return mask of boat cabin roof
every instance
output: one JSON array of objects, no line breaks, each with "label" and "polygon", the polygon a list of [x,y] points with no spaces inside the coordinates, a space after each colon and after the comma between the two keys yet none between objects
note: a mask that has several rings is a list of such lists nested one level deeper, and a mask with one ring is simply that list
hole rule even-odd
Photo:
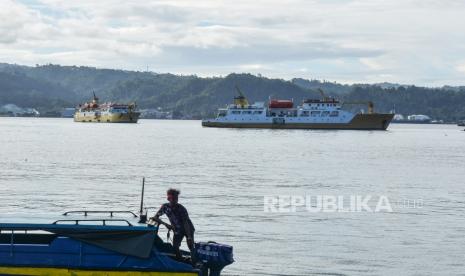
[{"label": "boat cabin roof", "polygon": [[[45,231],[60,236],[78,240],[109,250],[123,254],[143,258],[149,258],[154,242],[157,237],[157,227],[137,226],[133,226],[129,223],[126,225],[95,225],[73,224],[61,224],[56,222],[51,224],[8,223],[0,223],[0,234],[7,235],[24,235],[23,238],[32,237],[45,234],[30,233],[27,231]],[[136,249],[132,245],[136,243],[140,245]],[[14,240],[12,236],[11,240]],[[7,233],[2,233],[4,231]]]},{"label": "boat cabin roof", "polygon": [[66,231],[75,233],[81,231],[88,231],[90,230],[95,231],[102,232],[109,231],[107,232],[118,231],[123,231],[146,232],[150,232],[157,231],[157,227],[138,226],[130,225],[103,225],[69,224],[60,224],[56,223],[48,224],[18,223],[0,223],[0,231],[9,230],[9,231],[34,230],[48,231],[52,232],[58,230],[67,232]]}]

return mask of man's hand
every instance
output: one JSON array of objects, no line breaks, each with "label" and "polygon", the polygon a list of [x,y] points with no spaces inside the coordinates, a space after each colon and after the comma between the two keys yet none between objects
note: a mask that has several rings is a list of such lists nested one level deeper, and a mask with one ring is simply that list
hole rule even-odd
[{"label": "man's hand", "polygon": [[165,225],[167,229],[174,231],[175,231],[175,227],[174,226],[167,223],[164,223],[164,225]]},{"label": "man's hand", "polygon": [[194,250],[195,244],[194,246],[194,241],[192,236],[188,236],[186,237],[187,239],[187,243],[190,251],[192,252]]},{"label": "man's hand", "polygon": [[150,227],[154,227],[156,222],[155,221],[153,217],[152,218],[148,218],[150,219],[145,223]]}]

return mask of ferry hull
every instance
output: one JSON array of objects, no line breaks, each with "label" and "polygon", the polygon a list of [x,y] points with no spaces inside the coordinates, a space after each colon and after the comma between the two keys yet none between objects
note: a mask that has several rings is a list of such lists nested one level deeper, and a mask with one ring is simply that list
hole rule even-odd
[{"label": "ferry hull", "polygon": [[248,123],[226,122],[222,122],[211,120],[202,121],[202,126],[207,127],[230,128],[254,128],[277,129],[335,129],[358,130],[386,130],[390,123],[394,115],[395,114],[358,114],[348,123],[285,123],[287,122],[277,124],[269,123]]},{"label": "ferry hull", "polygon": [[74,115],[74,121],[77,122],[82,122],[105,123],[137,123],[139,118],[140,114],[139,112],[125,113],[121,113],[103,114],[99,116],[94,114],[90,115],[86,115],[78,112]]}]

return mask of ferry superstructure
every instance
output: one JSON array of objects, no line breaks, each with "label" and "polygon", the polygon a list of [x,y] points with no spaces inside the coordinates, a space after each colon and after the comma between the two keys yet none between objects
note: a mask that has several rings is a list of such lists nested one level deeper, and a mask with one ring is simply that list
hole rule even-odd
[{"label": "ferry superstructure", "polygon": [[[216,118],[212,119],[203,120],[202,125],[206,127],[245,128],[266,128],[289,129],[342,129],[365,130],[386,130],[395,114],[389,114],[375,113],[373,103],[369,102],[351,102],[343,103],[334,98],[324,96],[323,99],[308,99],[303,101],[301,105],[294,107],[293,100],[276,100],[270,99],[267,105],[263,102],[258,102],[250,105],[244,95],[241,92],[239,96],[234,98],[234,103],[229,105],[225,108],[220,108]],[[368,113],[354,113],[343,109],[343,104],[368,104]]]},{"label": "ferry superstructure", "polygon": [[136,104],[127,104],[107,103],[99,104],[99,100],[94,93],[94,96],[91,102],[80,105],[77,107],[74,116],[74,122],[83,122],[106,123],[137,123],[141,112],[136,111]]}]

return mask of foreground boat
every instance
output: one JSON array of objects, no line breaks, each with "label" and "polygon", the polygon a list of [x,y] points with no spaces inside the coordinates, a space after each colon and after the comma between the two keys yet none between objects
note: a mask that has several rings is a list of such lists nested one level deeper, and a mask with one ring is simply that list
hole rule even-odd
[{"label": "foreground boat", "polygon": [[[216,118],[202,121],[202,126],[207,127],[240,128],[262,128],[285,129],[341,129],[364,130],[386,130],[395,114],[383,114],[374,112],[373,102],[348,102],[342,103],[335,99],[323,95],[323,99],[311,99],[305,100],[300,106],[294,107],[293,100],[270,100],[267,106],[262,102],[258,102],[250,105],[244,95],[239,90],[239,96],[234,98],[234,104],[230,104],[226,108],[220,109]],[[360,113],[356,114],[342,109],[343,105],[348,105],[351,104],[368,104],[368,113]]]},{"label": "foreground boat", "polygon": [[[158,226],[135,226],[125,220],[108,219],[110,220],[63,220],[48,224],[0,224],[0,275],[145,275],[168,276],[218,276],[223,268],[233,262],[232,253],[232,247],[214,243],[196,243],[196,251],[197,259],[201,262],[195,267],[188,261],[176,260],[171,244],[163,242],[158,235]],[[127,225],[113,225],[124,223]]]},{"label": "foreground boat", "polygon": [[94,96],[91,102],[80,105],[76,109],[74,116],[74,122],[83,122],[106,123],[137,123],[137,122],[141,113],[136,111],[136,104],[125,104],[109,103],[99,104],[99,100],[94,93]]}]

